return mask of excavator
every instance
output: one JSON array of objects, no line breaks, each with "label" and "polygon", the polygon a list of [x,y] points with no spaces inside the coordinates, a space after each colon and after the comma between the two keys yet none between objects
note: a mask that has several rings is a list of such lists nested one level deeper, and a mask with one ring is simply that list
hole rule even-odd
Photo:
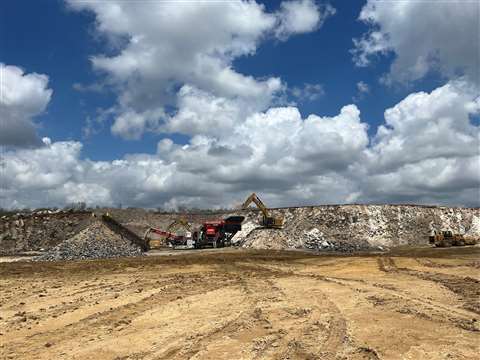
[{"label": "excavator", "polygon": [[[218,248],[217,247],[231,246],[231,240],[236,233],[241,230],[241,225],[244,219],[244,216],[231,216],[224,219],[206,221],[198,228],[191,232],[191,225],[187,221],[182,219],[176,220],[169,225],[166,231],[151,227],[145,232],[144,237],[146,243],[148,244],[149,248],[153,247],[150,237],[152,233],[161,236],[164,240],[160,241],[159,248],[166,244],[175,249],[195,248],[198,249],[208,247]],[[176,232],[182,228],[186,230],[182,236]]]},{"label": "excavator", "polygon": [[451,230],[439,231],[435,230],[429,237],[429,243],[437,247],[444,247],[474,245],[478,243],[478,239],[469,236],[465,236],[461,234],[454,234]]},{"label": "excavator", "polygon": [[[144,237],[145,241],[149,243],[149,247],[161,247],[166,244],[170,246],[186,245],[188,239],[191,239],[191,226],[189,222],[185,219],[177,219],[170,223],[165,231],[151,227],[145,232]],[[153,240],[150,237],[151,232],[152,233],[159,235],[164,239],[163,241]],[[183,235],[179,235],[178,233],[181,228],[185,230]]]},{"label": "excavator", "polygon": [[183,229],[187,232],[191,232],[191,226],[189,222],[185,219],[181,218],[175,220],[168,226],[166,231],[169,232],[173,233],[179,231],[177,230]]},{"label": "excavator", "polygon": [[252,193],[246,200],[242,205],[242,209],[247,209],[249,205],[253,202],[261,211],[263,215],[262,222],[262,226],[269,228],[283,228],[284,218],[282,217],[277,217],[271,216],[268,209],[265,205],[255,193]]}]

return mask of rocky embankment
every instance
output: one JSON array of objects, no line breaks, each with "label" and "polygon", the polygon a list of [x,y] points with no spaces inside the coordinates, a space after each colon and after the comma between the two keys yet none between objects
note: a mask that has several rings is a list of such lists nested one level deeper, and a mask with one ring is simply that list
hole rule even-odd
[{"label": "rocky embankment", "polygon": [[94,222],[89,226],[81,231],[77,234],[54,247],[34,260],[41,261],[76,260],[139,256],[142,255],[142,249],[123,236],[111,230],[102,222],[99,220]]},{"label": "rocky embankment", "polygon": [[[153,212],[140,209],[108,209],[112,216],[118,221],[141,237],[150,225],[164,230],[175,218],[186,218],[194,228],[207,220],[219,219],[233,214],[244,215],[243,231],[237,234],[234,239],[235,245],[250,248],[285,249],[305,249],[348,252],[361,250],[382,249],[405,245],[422,245],[428,243],[428,237],[433,230],[451,230],[456,233],[480,236],[480,208],[458,208],[403,205],[338,205],[274,209],[272,214],[285,216],[285,226],[282,230],[260,229],[258,225],[262,214],[256,209],[241,211],[228,211],[205,214],[173,214]],[[24,214],[16,214],[0,218],[0,254],[12,254],[28,251],[48,250],[73,237],[96,221],[91,212],[47,211]]]},{"label": "rocky embankment", "polygon": [[280,230],[264,229],[259,229],[254,226],[260,219],[260,213],[249,213],[244,223],[244,230],[235,236],[234,241],[242,247],[282,249],[286,248],[349,252],[354,251],[382,249],[405,245],[423,245],[428,243],[428,237],[433,230],[451,230],[456,233],[464,234],[469,233],[480,237],[480,230],[477,225],[480,218],[480,209],[415,206],[403,205],[340,205],[276,209],[272,213],[277,216],[283,216],[285,220],[284,228]]},{"label": "rocky embankment", "polygon": [[40,210],[29,213],[19,213],[8,216],[2,216],[0,219],[0,255],[12,254],[29,251],[40,251],[52,248],[63,241],[73,236],[91,224],[92,220],[92,213],[85,211]]}]

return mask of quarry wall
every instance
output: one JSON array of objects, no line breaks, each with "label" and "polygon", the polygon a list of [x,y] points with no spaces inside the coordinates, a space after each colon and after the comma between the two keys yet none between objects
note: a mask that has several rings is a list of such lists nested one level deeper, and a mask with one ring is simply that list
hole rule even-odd
[{"label": "quarry wall", "polygon": [[264,248],[288,248],[329,249],[327,248],[358,250],[374,247],[386,248],[407,245],[422,245],[428,243],[428,237],[433,230],[451,230],[456,233],[464,234],[472,230],[478,232],[478,224],[480,217],[480,208],[462,208],[434,207],[407,205],[341,205],[337,206],[324,206],[289,208],[273,210],[273,214],[285,216],[285,224],[283,229],[279,231],[271,230],[254,230],[249,233],[249,229],[254,228],[248,224],[257,222],[258,216],[248,215],[244,225],[244,231],[236,236],[236,240],[245,247]]},{"label": "quarry wall", "polygon": [[8,254],[19,253],[29,251],[39,251],[48,249],[58,244],[67,238],[73,236],[89,225],[92,220],[92,213],[79,211],[75,212],[67,211],[54,211],[42,210],[42,211],[25,214],[16,214],[8,216],[2,216],[0,219],[0,254]]},{"label": "quarry wall", "polygon": [[[244,229],[233,238],[237,245],[245,247],[282,249],[287,248],[323,250],[331,248],[340,249],[347,248],[360,249],[374,246],[384,248],[406,245],[420,245],[428,243],[428,237],[432,230],[444,230],[449,229],[457,233],[476,231],[480,222],[480,208],[433,207],[408,205],[326,205],[320,206],[273,209],[273,214],[285,216],[285,227],[281,230],[257,229],[261,214],[257,209],[241,211],[226,211],[208,214],[170,214],[154,212],[138,209],[109,209],[110,214],[118,221],[141,236],[149,226],[164,228],[177,217],[185,217],[195,227],[207,220],[218,219],[233,213],[245,216]],[[66,211],[45,211],[3,216],[0,220],[0,254],[11,254],[20,252],[46,250],[79,232],[92,222],[92,212]]]}]

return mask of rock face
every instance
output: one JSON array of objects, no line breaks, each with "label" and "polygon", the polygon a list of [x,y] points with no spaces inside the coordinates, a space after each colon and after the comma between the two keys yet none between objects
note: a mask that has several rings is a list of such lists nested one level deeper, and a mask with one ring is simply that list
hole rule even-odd
[{"label": "rock face", "polygon": [[[254,248],[283,249],[311,249],[323,251],[341,251],[345,252],[369,249],[385,248],[406,245],[420,245],[428,243],[428,237],[433,230],[451,230],[456,233],[480,236],[480,208],[456,208],[401,205],[338,205],[274,209],[271,213],[285,216],[285,226],[282,230],[258,229],[261,215],[257,209],[233,211],[221,211],[214,213],[183,214],[161,213],[137,209],[102,209],[101,212],[109,212],[115,219],[141,237],[150,225],[164,230],[174,219],[185,218],[196,228],[204,221],[224,218],[233,214],[246,216],[241,231],[232,240],[235,245]],[[95,221],[90,212],[54,212],[48,211],[0,217],[0,254],[10,254],[33,250],[50,249],[83,230]]]},{"label": "rock face", "polygon": [[58,244],[64,240],[74,235],[89,225],[92,221],[91,212],[55,211],[47,210],[24,214],[16,214],[12,216],[3,216],[0,220],[0,255],[17,253],[27,251],[39,251],[43,249],[48,249]]},{"label": "rock face", "polygon": [[34,260],[43,261],[74,260],[77,259],[91,259],[134,256],[139,256],[143,254],[141,248],[131,243],[131,241],[112,231],[98,220],[71,238],[66,240],[54,247],[44,254]]},{"label": "rock face", "polygon": [[[284,228],[280,230],[262,229],[239,233],[232,240],[243,247],[264,248],[286,248],[349,252],[353,251],[379,249],[405,245],[420,245],[428,243],[428,237],[433,230],[445,230],[449,229],[456,233],[464,234],[477,231],[480,217],[480,209],[435,207],[400,205],[342,205],[338,206],[326,206],[291,208],[272,210],[273,215],[282,215],[286,218]],[[259,213],[249,213],[244,224],[254,223],[258,224],[261,217]]]}]

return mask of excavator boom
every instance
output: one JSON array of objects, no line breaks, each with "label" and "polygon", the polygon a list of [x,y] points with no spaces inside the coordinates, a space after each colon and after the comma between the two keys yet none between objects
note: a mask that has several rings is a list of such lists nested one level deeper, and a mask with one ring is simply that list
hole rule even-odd
[{"label": "excavator boom", "polygon": [[252,193],[246,200],[242,205],[242,209],[247,209],[249,205],[253,202],[262,212],[263,216],[263,220],[262,225],[269,228],[282,228],[284,220],[283,217],[275,217],[271,216],[268,209],[265,205],[255,193]]},{"label": "excavator boom", "polygon": [[184,229],[188,231],[191,231],[191,226],[189,222],[185,219],[182,218],[174,220],[167,228],[167,231],[170,232],[174,232],[180,229]]}]

